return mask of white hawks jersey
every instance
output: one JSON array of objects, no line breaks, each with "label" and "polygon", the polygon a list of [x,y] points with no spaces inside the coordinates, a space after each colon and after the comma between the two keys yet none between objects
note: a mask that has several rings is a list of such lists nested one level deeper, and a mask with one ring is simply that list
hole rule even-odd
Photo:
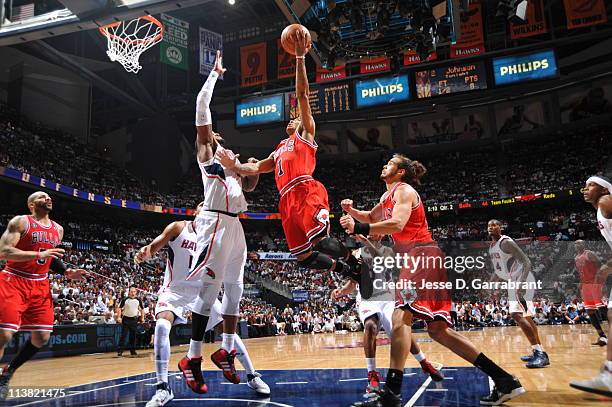
[{"label": "white hawks jersey", "polygon": [[187,281],[186,278],[189,273],[196,251],[197,240],[194,223],[190,221],[186,223],[180,234],[174,239],[168,243],[168,253],[165,272],[163,285],[160,292],[167,288],[176,289],[178,290],[183,287],[196,287],[201,286],[201,281],[197,280],[193,281]]},{"label": "white hawks jersey", "polygon": [[[240,176],[233,171],[223,167],[215,157],[203,163],[198,161],[202,175],[204,198],[204,210],[212,210],[223,211],[233,213],[239,213],[247,211],[247,203],[242,190],[242,181]],[[218,146],[218,150],[224,147]]]},{"label": "white hawks jersey", "polygon": [[499,240],[490,246],[489,251],[494,267],[496,273],[501,279],[513,281],[518,281],[522,275],[523,267],[520,262],[513,258],[513,255],[505,252],[501,249],[501,243],[506,240],[513,240],[508,236],[502,235]]},{"label": "white hawks jersey", "polygon": [[600,232],[612,249],[612,219],[605,218],[600,208],[598,208],[597,212],[597,216],[598,228]]}]

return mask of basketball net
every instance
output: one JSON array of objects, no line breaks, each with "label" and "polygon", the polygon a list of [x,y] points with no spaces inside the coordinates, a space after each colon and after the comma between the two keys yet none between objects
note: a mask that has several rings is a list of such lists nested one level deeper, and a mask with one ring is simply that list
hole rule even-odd
[{"label": "basketball net", "polygon": [[148,15],[133,20],[117,22],[103,26],[99,28],[100,32],[107,38],[107,43],[108,47],[107,54],[111,61],[121,63],[124,68],[129,72],[137,74],[142,67],[139,62],[139,58],[142,53],[162,40],[164,32],[163,24],[153,17]]}]

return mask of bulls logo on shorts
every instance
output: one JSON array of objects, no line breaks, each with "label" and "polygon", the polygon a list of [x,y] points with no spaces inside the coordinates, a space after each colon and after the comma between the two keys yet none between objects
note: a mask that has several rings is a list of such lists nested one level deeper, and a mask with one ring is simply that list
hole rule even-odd
[{"label": "bulls logo on shorts", "polygon": [[408,288],[404,288],[404,289],[400,291],[400,296],[402,300],[404,305],[407,304],[411,304],[417,300],[418,294],[417,296],[417,291],[414,289]]},{"label": "bulls logo on shorts", "polygon": [[327,209],[323,208],[321,209],[320,209],[316,216],[317,221],[318,221],[323,224],[325,224],[329,223],[329,212]]},{"label": "bulls logo on shorts", "polygon": [[211,269],[208,267],[206,267],[207,273],[206,271],[206,275],[207,275],[213,279],[217,278],[216,277],[215,272]]}]

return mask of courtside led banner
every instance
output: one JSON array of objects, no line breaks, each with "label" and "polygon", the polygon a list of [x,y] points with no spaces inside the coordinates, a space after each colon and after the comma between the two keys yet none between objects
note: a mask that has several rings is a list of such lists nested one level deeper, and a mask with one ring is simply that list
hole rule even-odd
[{"label": "courtside led banner", "polygon": [[255,125],[281,121],[284,119],[284,100],[283,93],[271,96],[247,100],[237,103],[235,111],[236,111],[236,126],[238,127]]},{"label": "courtside led banner", "polygon": [[526,81],[556,77],[558,73],[554,51],[549,50],[541,52],[525,55],[514,56],[498,58],[493,59],[494,78],[496,85],[503,85]]},{"label": "courtside led banner", "polygon": [[390,77],[381,77],[369,80],[355,81],[355,102],[357,108],[362,108],[380,105],[402,102],[410,99],[410,93],[408,79],[408,75],[402,75]]}]

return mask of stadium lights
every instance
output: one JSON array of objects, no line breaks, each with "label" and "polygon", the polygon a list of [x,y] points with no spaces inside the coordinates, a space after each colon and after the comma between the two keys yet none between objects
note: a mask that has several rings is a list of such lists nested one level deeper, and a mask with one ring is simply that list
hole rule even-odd
[{"label": "stadium lights", "polygon": [[228,0],[228,3],[231,5],[235,5],[235,0]]}]

